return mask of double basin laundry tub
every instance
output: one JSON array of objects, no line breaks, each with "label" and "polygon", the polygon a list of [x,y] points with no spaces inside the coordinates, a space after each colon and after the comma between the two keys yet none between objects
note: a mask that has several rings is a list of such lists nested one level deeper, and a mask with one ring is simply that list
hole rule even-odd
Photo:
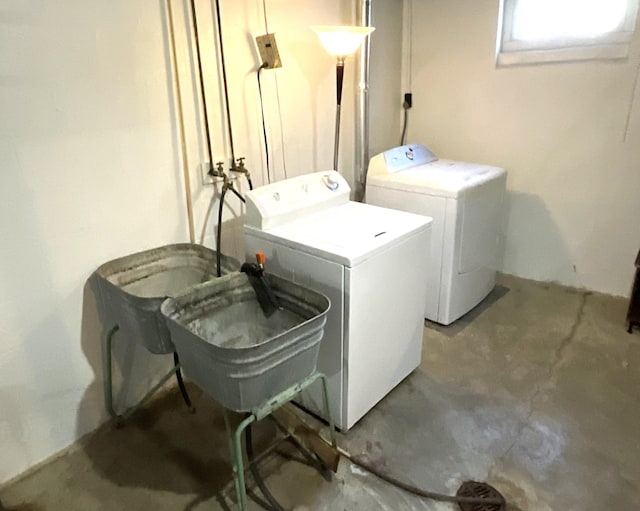
[{"label": "double basin laundry tub", "polygon": [[111,261],[100,266],[92,277],[97,283],[105,316],[117,324],[130,339],[135,339],[153,354],[179,353],[181,367],[190,378],[226,408],[237,411],[247,411],[314,372],[330,301],[324,295],[284,279],[268,274],[263,277],[276,296],[279,307],[269,318],[261,310],[256,293],[245,273],[239,272],[240,263],[220,253],[222,277],[216,277],[216,252],[200,245],[190,244],[174,244],[145,251]]}]

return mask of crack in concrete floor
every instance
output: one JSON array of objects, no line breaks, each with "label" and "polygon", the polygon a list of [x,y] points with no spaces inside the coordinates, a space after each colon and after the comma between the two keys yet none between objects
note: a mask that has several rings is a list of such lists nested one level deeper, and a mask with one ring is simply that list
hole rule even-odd
[{"label": "crack in concrete floor", "polygon": [[554,351],[547,372],[547,378],[541,380],[535,385],[532,393],[528,400],[528,410],[526,416],[522,421],[521,426],[515,436],[513,441],[507,448],[503,454],[499,456],[490,468],[487,474],[491,474],[496,470],[497,466],[507,460],[513,449],[522,439],[524,433],[527,428],[532,428],[532,418],[535,411],[536,402],[546,388],[548,388],[553,380],[556,371],[561,364],[566,350],[573,341],[583,320],[587,299],[592,293],[588,291],[583,291],[581,297],[576,316],[571,326],[567,335],[561,339],[557,347]]}]

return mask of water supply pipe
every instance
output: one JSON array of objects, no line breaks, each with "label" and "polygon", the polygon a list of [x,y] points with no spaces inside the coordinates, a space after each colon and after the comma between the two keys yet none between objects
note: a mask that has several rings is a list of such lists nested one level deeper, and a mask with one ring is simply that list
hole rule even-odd
[{"label": "water supply pipe", "polygon": [[236,168],[237,164],[235,156],[235,151],[230,106],[226,68],[226,63],[222,30],[222,25],[219,0],[214,1],[215,8],[217,27],[221,63],[223,83],[223,88],[227,121],[227,125],[229,134],[229,142],[231,153],[231,163],[230,170],[234,170]]},{"label": "water supply pipe", "polygon": [[[358,71],[358,97],[356,121],[356,152],[355,165],[356,173],[354,177],[356,182],[355,200],[363,201],[366,184],[366,176],[369,157],[369,108],[370,48],[370,37],[367,37],[361,47]],[[371,0],[358,0],[357,11],[358,23],[363,26],[372,26],[372,15]]]},{"label": "water supply pipe", "polygon": [[213,160],[211,140],[205,86],[200,47],[200,42],[198,28],[197,15],[196,11],[195,0],[191,0],[190,4],[191,10],[191,17],[196,49],[196,55],[200,89],[202,105],[203,105],[203,118],[205,130],[205,139],[207,146],[207,154],[209,161],[210,171],[213,175]]},{"label": "water supply pipe", "polygon": [[175,36],[175,28],[172,9],[170,0],[166,0],[166,4],[171,50],[171,63],[173,70],[173,80],[176,90],[176,97],[177,119],[180,137],[181,152],[187,211],[190,242],[195,244],[195,226],[193,208],[191,187],[187,153],[184,115],[182,103],[182,96],[179,75]]}]

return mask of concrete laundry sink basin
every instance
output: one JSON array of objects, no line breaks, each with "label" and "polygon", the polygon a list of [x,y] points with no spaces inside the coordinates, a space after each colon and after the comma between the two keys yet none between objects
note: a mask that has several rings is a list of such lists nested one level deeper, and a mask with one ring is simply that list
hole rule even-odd
[{"label": "concrete laundry sink basin", "polygon": [[[201,245],[185,243],[168,245],[125,256],[103,264],[93,273],[109,320],[118,325],[121,331],[130,339],[138,341],[152,353],[159,354],[173,353],[175,350],[166,326],[159,312],[161,303],[168,297],[176,296],[191,287],[216,278],[216,252]],[[221,254],[221,271],[222,275],[239,270],[241,264],[233,258]]]}]

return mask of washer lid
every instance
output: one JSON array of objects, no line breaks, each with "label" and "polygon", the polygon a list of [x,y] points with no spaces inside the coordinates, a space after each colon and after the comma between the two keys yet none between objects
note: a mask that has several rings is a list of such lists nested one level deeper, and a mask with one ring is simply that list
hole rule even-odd
[{"label": "washer lid", "polygon": [[367,185],[376,186],[445,197],[457,197],[463,194],[467,190],[505,175],[505,170],[500,168],[478,164],[441,159],[392,173],[377,174],[367,177]]},{"label": "washer lid", "polygon": [[429,229],[432,219],[424,216],[351,201],[346,203],[324,209],[269,229],[258,229],[249,225],[245,225],[246,232],[267,240],[275,239],[283,244],[347,266],[352,267],[408,237],[420,231]]}]

